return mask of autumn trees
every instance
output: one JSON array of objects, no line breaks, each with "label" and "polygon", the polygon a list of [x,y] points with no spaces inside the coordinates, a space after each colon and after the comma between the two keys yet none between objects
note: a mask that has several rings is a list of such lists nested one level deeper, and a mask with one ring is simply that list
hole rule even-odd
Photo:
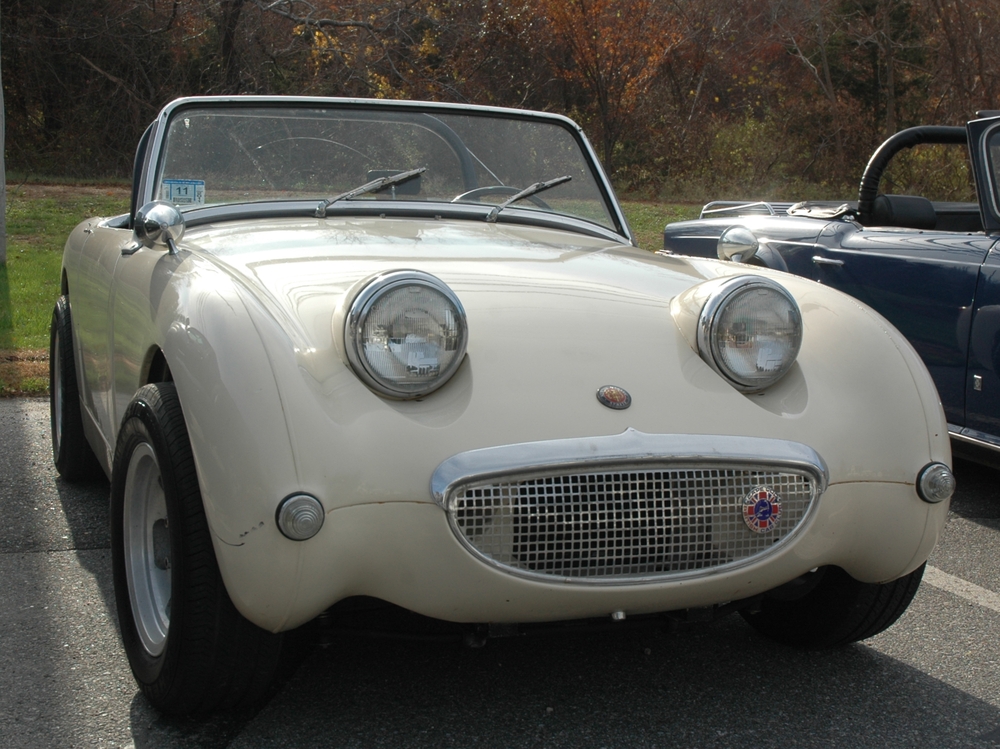
[{"label": "autumn trees", "polygon": [[981,110],[1000,107],[1000,59],[990,51],[1000,34],[1000,16],[988,0],[367,0],[6,0],[0,13],[9,170],[75,176],[127,175],[138,135],[162,104],[175,96],[200,93],[268,93],[423,98],[564,111],[582,123],[618,184],[626,189],[679,191],[692,198],[759,193],[773,187],[809,183],[840,195],[854,183],[872,147],[894,130],[917,123],[957,124]]}]

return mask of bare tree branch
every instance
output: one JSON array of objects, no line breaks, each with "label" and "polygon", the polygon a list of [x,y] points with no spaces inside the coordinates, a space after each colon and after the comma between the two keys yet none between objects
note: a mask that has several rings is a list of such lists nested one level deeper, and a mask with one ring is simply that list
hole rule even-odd
[{"label": "bare tree branch", "polygon": [[135,92],[123,81],[119,78],[103,70],[87,58],[82,53],[77,53],[78,57],[91,68],[114,83],[131,98],[145,107],[149,110],[155,113],[159,111],[159,108],[145,100]]}]

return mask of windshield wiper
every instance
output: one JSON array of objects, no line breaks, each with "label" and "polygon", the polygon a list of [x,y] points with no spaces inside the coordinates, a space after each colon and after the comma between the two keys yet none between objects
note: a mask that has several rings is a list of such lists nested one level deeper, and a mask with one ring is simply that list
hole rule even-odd
[{"label": "windshield wiper", "polygon": [[426,166],[403,172],[392,175],[377,178],[358,187],[325,200],[318,205],[315,213],[316,217],[321,218],[325,217],[327,207],[336,202],[353,198],[364,194],[378,192],[386,188],[401,184],[414,178],[426,171]]},{"label": "windshield wiper", "polygon": [[573,176],[565,175],[547,181],[534,183],[515,194],[505,201],[494,207],[487,217],[486,221],[490,223],[495,223],[500,212],[505,208],[515,202],[571,180]]}]

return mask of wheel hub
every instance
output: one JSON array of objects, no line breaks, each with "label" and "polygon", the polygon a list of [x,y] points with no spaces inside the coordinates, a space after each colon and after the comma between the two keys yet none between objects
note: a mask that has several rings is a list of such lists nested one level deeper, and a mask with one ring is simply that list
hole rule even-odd
[{"label": "wheel hub", "polygon": [[172,585],[170,567],[170,539],[165,497],[160,470],[153,448],[147,443],[141,443],[134,449],[129,462],[124,495],[123,540],[126,572],[131,606],[137,632],[144,648],[151,656],[159,656],[163,651],[169,630]]}]

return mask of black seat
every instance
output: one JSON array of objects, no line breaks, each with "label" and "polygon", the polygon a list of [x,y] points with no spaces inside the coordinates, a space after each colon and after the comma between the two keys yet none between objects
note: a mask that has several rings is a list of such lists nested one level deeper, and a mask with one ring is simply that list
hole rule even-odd
[{"label": "black seat", "polygon": [[937,216],[931,201],[921,196],[899,195],[882,195],[877,196],[874,202],[871,225],[876,226],[890,226],[911,228],[921,230],[931,230],[936,228]]},{"label": "black seat", "polygon": [[971,202],[935,202],[933,204],[937,219],[935,230],[940,231],[967,232],[966,233],[980,232],[984,231],[979,204]]}]

